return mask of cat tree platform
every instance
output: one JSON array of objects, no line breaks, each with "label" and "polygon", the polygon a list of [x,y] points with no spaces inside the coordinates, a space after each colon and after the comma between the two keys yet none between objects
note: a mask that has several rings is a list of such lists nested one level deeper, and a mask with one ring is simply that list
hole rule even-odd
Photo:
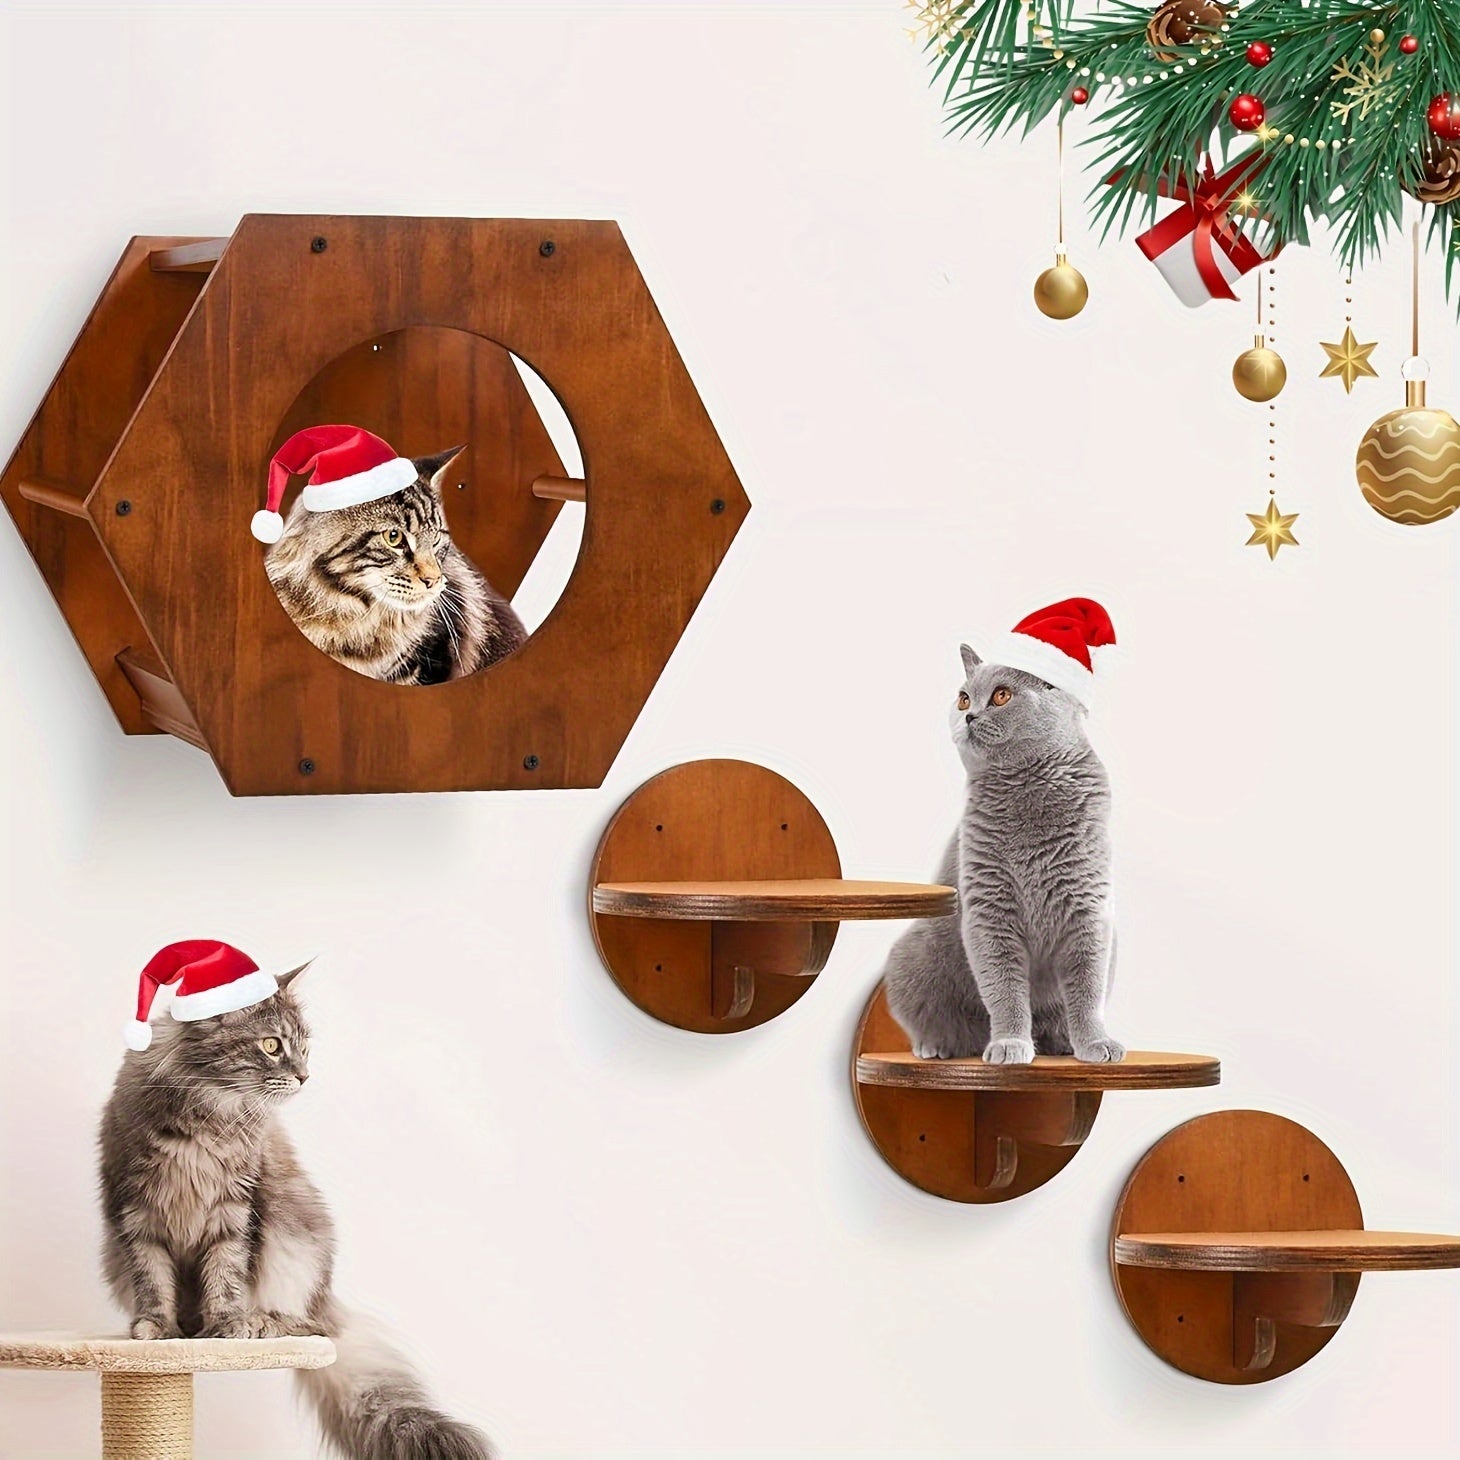
[{"label": "cat tree platform", "polygon": [[1126,1314],[1145,1342],[1168,1363],[1205,1380],[1247,1385],[1281,1376],[1307,1362],[1329,1341],[1349,1314],[1362,1272],[1460,1269],[1460,1235],[1366,1230],[1353,1183],[1333,1152],[1305,1127],[1268,1112],[1237,1110],[1199,1117],[1170,1132],[1141,1159],[1119,1199],[1112,1226],[1111,1259],[1115,1285]]},{"label": "cat tree platform", "polygon": [[273,1369],[316,1369],[335,1362],[334,1344],[324,1337],[296,1337],[254,1340],[188,1339],[140,1340],[44,1333],[0,1336],[0,1368],[63,1371],[91,1370],[101,1374],[102,1460],[190,1460],[193,1455],[193,1374]]},{"label": "cat tree platform", "polygon": [[1005,1201],[1027,1194],[1052,1179],[1073,1159],[1089,1135],[1105,1092],[1187,1089],[1218,1085],[1221,1075],[1220,1061],[1207,1055],[1130,1051],[1120,1063],[1085,1063],[1069,1057],[1038,1056],[1030,1065],[994,1065],[978,1059],[920,1059],[911,1052],[908,1039],[889,1011],[881,983],[872,994],[857,1029],[852,1058],[852,1091],[865,1130],[884,1160],[905,1179],[936,1196],[980,1205]]},{"label": "cat tree platform", "polygon": [[599,844],[590,874],[589,908],[594,937],[606,967],[625,994],[642,1009],[663,1021],[694,1032],[725,1033],[751,1028],[783,1012],[802,996],[826,964],[840,921],[949,916],[957,911],[956,891],[940,885],[843,879],[835,842],[816,808],[796,786],[765,767],[730,759],[681,764],[649,780],[619,808]]},{"label": "cat tree platform", "polygon": [[[602,782],[751,506],[618,227],[614,222],[249,215],[228,238],[139,237],[130,242],[0,479],[0,494],[126,734],[168,733],[208,752],[231,791],[240,795],[598,786]],[[316,649],[292,623],[264,575],[264,550],[248,533],[274,451],[300,427],[339,422],[365,427],[412,457],[467,443],[450,474],[445,505],[454,541],[506,597],[515,594],[566,500],[585,503],[580,556],[556,606],[520,651],[472,676],[432,687],[396,686],[357,674]],[[529,364],[556,394],[577,437],[587,476],[568,478],[512,359]]]}]

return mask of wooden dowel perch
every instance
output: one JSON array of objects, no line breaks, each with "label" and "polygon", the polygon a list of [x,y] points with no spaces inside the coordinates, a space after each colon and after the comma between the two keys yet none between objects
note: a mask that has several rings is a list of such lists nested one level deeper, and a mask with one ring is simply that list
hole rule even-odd
[{"label": "wooden dowel perch", "polygon": [[147,257],[152,272],[172,272],[209,273],[220,257],[229,238],[213,238],[151,251]]},{"label": "wooden dowel perch", "polygon": [[545,475],[535,478],[532,484],[532,491],[535,496],[542,499],[572,502],[584,502],[586,498],[586,483],[584,479]]},{"label": "wooden dowel perch", "polygon": [[23,499],[72,516],[86,517],[85,499],[87,494],[63,483],[43,478],[21,479],[16,489]]}]

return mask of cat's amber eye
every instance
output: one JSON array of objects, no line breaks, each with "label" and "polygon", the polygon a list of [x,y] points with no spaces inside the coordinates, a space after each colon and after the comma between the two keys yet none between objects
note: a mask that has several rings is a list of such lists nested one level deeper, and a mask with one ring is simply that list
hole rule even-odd
[{"label": "cat's amber eye", "polygon": [[383,531],[382,536],[387,546],[394,548],[400,546],[403,540],[403,535],[400,529],[396,527],[390,527]]},{"label": "cat's amber eye", "polygon": [[266,1055],[273,1056],[277,1055],[280,1051],[281,1047],[281,1043],[279,1039],[274,1037],[266,1037],[259,1041],[259,1046]]},{"label": "cat's amber eye", "polygon": [[959,710],[965,710],[969,709],[971,702],[969,695],[965,692],[960,692],[957,701],[957,706]]},{"label": "cat's amber eye", "polygon": [[997,707],[1001,707],[1007,704],[1012,698],[1012,691],[1007,688],[1002,686],[995,689],[991,697],[991,704]]}]

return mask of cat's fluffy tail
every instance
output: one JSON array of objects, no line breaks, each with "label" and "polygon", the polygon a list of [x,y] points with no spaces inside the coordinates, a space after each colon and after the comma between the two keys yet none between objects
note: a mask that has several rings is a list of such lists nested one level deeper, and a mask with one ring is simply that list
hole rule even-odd
[{"label": "cat's fluffy tail", "polygon": [[425,1385],[406,1359],[366,1321],[355,1315],[335,1310],[331,1327],[338,1357],[330,1367],[297,1373],[298,1384],[313,1406],[326,1441],[343,1460],[493,1460],[494,1451],[483,1434],[470,1425],[451,1419],[435,1407]]}]

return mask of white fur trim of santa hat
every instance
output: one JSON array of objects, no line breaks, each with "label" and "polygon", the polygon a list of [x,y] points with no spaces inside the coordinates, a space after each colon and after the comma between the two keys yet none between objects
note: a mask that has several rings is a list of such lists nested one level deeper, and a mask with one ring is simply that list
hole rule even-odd
[{"label": "white fur trim of santa hat", "polygon": [[[1088,710],[1094,698],[1096,676],[1092,671],[1058,647],[1024,633],[1009,632],[977,651],[982,662],[1022,671],[1071,694]],[[1098,664],[1115,646],[1089,646],[1092,664]]]},{"label": "white fur trim of santa hat", "polygon": [[191,994],[178,994],[171,1000],[170,1013],[174,1019],[183,1022],[191,1022],[237,1011],[258,1004],[278,992],[278,983],[273,975],[262,970],[256,970],[225,984]]},{"label": "white fur trim of santa hat", "polygon": [[306,510],[313,512],[331,511],[362,504],[395,494],[415,481],[419,474],[414,462],[402,457],[397,457],[355,474],[329,483],[310,483],[302,490],[301,499]]}]

